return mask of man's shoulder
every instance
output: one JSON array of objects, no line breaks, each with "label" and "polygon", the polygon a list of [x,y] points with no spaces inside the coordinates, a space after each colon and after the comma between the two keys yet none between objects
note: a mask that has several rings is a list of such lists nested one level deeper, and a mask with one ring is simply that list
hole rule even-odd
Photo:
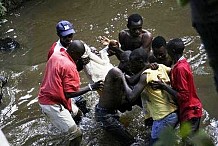
[{"label": "man's shoulder", "polygon": [[142,36],[147,37],[152,37],[151,31],[150,33],[148,30],[142,29]]},{"label": "man's shoulder", "polygon": [[119,36],[126,36],[127,35],[128,37],[129,33],[129,29],[124,29],[119,32]]},{"label": "man's shoulder", "polygon": [[113,67],[113,68],[109,70],[109,72],[114,73],[122,73],[122,71],[117,67]]}]

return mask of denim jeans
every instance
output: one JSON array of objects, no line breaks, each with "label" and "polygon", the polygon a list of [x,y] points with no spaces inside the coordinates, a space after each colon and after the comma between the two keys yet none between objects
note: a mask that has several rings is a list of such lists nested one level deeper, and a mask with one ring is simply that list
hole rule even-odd
[{"label": "denim jeans", "polygon": [[153,145],[153,143],[157,141],[160,135],[160,134],[165,128],[170,126],[175,127],[178,122],[178,116],[176,112],[174,112],[170,114],[163,118],[159,120],[154,120],[153,122],[151,136],[151,144],[149,145]]},{"label": "denim jeans", "polygon": [[96,121],[100,123],[101,127],[109,133],[123,146],[128,146],[135,142],[135,140],[133,136],[128,132],[122,124],[123,123],[120,123],[118,114],[116,110],[108,110],[104,108],[102,108],[97,105],[96,104],[95,111],[95,115]]}]

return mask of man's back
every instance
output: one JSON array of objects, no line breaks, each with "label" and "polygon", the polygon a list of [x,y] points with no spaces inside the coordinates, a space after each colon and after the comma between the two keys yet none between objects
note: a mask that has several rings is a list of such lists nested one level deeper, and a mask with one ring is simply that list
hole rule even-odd
[{"label": "man's back", "polygon": [[117,110],[121,105],[122,101],[122,97],[124,96],[123,83],[121,77],[123,73],[122,72],[119,68],[115,67],[108,72],[108,73],[105,78],[103,92],[102,90],[102,95],[99,100],[99,104],[101,107],[113,110]]}]

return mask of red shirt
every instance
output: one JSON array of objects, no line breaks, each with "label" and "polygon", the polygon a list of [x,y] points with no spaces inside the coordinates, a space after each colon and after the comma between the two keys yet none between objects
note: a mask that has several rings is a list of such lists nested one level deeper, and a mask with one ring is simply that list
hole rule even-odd
[{"label": "red shirt", "polygon": [[174,90],[175,89],[178,93],[177,98],[179,109],[179,117],[181,122],[189,120],[192,118],[196,117],[198,118],[202,116],[202,105],[200,100],[197,95],[194,83],[194,81],[191,69],[189,64],[185,58],[183,59],[178,61],[172,69],[171,72],[171,84]]},{"label": "red shirt", "polygon": [[64,94],[64,92],[74,92],[79,90],[80,86],[80,81],[79,74],[77,70],[75,62],[71,58],[66,51],[62,51],[58,53],[54,53],[47,62],[44,76],[40,89],[39,93],[38,98],[39,103],[44,105],[61,104],[70,111],[72,110],[71,107],[71,100],[66,98]]},{"label": "red shirt", "polygon": [[53,43],[53,44],[49,50],[48,55],[47,61],[48,59],[49,61],[49,59],[54,52],[59,52],[67,49],[61,45],[63,44],[60,43],[60,40],[56,41],[58,42]]}]

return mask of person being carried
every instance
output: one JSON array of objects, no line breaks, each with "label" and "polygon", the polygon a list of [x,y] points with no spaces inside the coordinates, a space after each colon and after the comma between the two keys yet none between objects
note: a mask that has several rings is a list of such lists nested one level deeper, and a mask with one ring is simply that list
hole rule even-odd
[{"label": "person being carried", "polygon": [[131,54],[130,55],[130,65],[131,69],[135,74],[139,72],[143,71],[137,84],[132,88],[128,86],[125,76],[122,76],[123,83],[127,99],[130,102],[134,102],[140,94],[146,94],[146,96],[141,96],[141,99],[143,104],[143,108],[146,110],[145,108],[147,107],[151,117],[153,118],[153,123],[152,127],[150,145],[152,145],[157,141],[159,137],[161,132],[167,127],[170,126],[174,127],[177,123],[178,121],[178,117],[176,112],[177,108],[177,106],[173,100],[172,99],[171,95],[166,92],[162,90],[153,90],[150,85],[152,82],[158,80],[158,78],[160,78],[169,85],[170,80],[168,76],[168,74],[170,70],[170,68],[165,66],[166,65],[159,64],[157,70],[147,69],[149,65],[148,59],[148,55],[144,49],[140,48],[133,50]]},{"label": "person being carried", "polygon": [[164,82],[158,81],[154,82],[153,85],[156,88],[160,88],[168,92],[172,95],[173,95],[174,99],[177,103],[179,108],[179,120],[181,124],[185,123],[186,122],[190,124],[191,126],[191,135],[195,133],[199,130],[200,120],[202,116],[202,104],[197,94],[195,86],[191,68],[189,64],[183,55],[183,54],[185,47],[184,43],[181,39],[177,38],[169,41],[167,45],[167,49],[168,53],[171,57],[175,63],[171,71],[171,87],[166,84],[162,83]]},{"label": "person being carried", "polygon": [[45,71],[44,75],[38,96],[38,101],[42,111],[54,125],[56,127],[61,131],[70,134],[69,140],[70,142],[70,146],[79,146],[81,142],[82,138],[82,132],[75,122],[71,115],[73,114],[76,117],[78,110],[74,108],[71,98],[73,98],[86,93],[87,92],[92,90],[96,90],[103,87],[103,85],[101,81],[90,84],[80,89],[80,79],[79,74],[77,70],[75,62],[84,54],[85,48],[82,42],[78,40],[74,40],[69,46],[65,52],[65,50],[55,53],[51,56],[47,62]]}]

